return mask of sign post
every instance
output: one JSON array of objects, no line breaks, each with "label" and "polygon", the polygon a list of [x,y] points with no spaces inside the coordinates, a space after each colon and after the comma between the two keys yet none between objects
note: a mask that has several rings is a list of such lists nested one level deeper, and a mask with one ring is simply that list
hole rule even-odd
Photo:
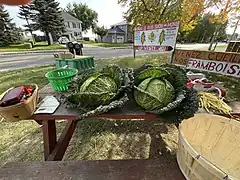
[{"label": "sign post", "polygon": [[[146,25],[138,26],[135,27],[134,36],[134,50],[141,50],[156,51],[163,52],[167,51],[171,51],[173,52],[175,48],[177,35],[178,33],[179,25],[179,21],[174,21],[176,22],[170,22],[159,24]],[[172,57],[171,60],[172,62]]]}]

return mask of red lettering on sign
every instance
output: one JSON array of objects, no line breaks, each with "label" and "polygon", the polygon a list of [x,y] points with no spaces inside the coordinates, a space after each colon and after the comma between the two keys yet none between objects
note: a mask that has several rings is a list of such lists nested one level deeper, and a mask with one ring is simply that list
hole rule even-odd
[{"label": "red lettering on sign", "polygon": [[219,63],[216,67],[216,71],[218,72],[222,71],[222,70],[224,66],[222,63]]},{"label": "red lettering on sign", "polygon": [[192,55],[191,51],[186,51],[186,57],[191,57],[191,53]]},{"label": "red lettering on sign", "polygon": [[209,68],[208,69],[209,71],[213,71],[215,69],[216,63],[214,62],[210,62]]},{"label": "red lettering on sign", "polygon": [[222,60],[222,61],[226,61],[226,62],[230,61],[232,57],[231,54],[225,54]]},{"label": "red lettering on sign", "polygon": [[217,53],[216,58],[216,60],[221,61],[223,59],[223,55],[225,55],[221,53]]},{"label": "red lettering on sign", "polygon": [[215,60],[214,57],[215,53],[209,53],[208,55],[208,59],[211,60]]},{"label": "red lettering on sign", "polygon": [[196,58],[199,59],[200,59],[200,57],[201,53],[199,52],[195,52],[197,53]]},{"label": "red lettering on sign", "polygon": [[[237,70],[238,69],[239,69],[239,65],[231,65],[228,70],[227,73],[230,74],[235,74]],[[236,67],[237,69],[235,69]]]}]

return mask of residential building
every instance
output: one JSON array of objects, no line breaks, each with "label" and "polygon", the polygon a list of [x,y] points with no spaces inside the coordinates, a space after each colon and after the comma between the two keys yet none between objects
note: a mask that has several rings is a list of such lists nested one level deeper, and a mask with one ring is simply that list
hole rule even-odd
[{"label": "residential building", "polygon": [[132,42],[133,40],[133,34],[131,30],[131,26],[125,21],[122,21],[122,22],[112,25],[110,29],[108,31],[107,35],[103,38],[103,42],[116,43],[125,43]]},{"label": "residential building", "polygon": [[82,22],[78,19],[66,12],[62,11],[62,17],[64,20],[64,24],[66,28],[65,29],[66,32],[62,35],[65,36],[71,41],[78,40],[82,39]]}]

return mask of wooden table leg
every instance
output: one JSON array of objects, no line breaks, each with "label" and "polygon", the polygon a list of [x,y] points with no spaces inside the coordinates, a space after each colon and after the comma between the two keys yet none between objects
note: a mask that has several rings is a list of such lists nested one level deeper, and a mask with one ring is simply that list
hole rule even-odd
[{"label": "wooden table leg", "polygon": [[77,121],[73,120],[75,121],[69,121],[66,126],[62,132],[61,136],[60,136],[54,149],[48,157],[47,161],[61,161],[63,157],[71,139],[76,127]]},{"label": "wooden table leg", "polygon": [[43,134],[44,148],[44,157],[45,161],[47,160],[50,154],[51,154],[54,149],[56,145],[56,139],[57,141],[56,133],[56,129],[55,120],[49,120],[51,121],[45,120],[43,120],[42,123],[43,127],[42,125]]}]

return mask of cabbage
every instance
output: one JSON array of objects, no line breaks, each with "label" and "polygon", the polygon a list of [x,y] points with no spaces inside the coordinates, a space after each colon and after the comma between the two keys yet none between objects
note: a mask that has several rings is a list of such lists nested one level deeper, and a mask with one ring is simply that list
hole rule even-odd
[{"label": "cabbage", "polygon": [[134,98],[137,104],[148,112],[159,114],[161,114],[164,112],[169,111],[177,107],[182,102],[185,97],[185,85],[187,81],[186,74],[182,70],[168,66],[162,66],[154,67],[150,65],[145,65],[135,70],[134,77]]},{"label": "cabbage", "polygon": [[138,104],[143,108],[149,110],[153,110],[161,108],[172,102],[175,96],[175,92],[173,87],[170,83],[170,82],[165,79],[161,80],[160,80],[156,78],[147,78],[139,84],[139,85],[134,91],[134,96],[137,103]]}]

